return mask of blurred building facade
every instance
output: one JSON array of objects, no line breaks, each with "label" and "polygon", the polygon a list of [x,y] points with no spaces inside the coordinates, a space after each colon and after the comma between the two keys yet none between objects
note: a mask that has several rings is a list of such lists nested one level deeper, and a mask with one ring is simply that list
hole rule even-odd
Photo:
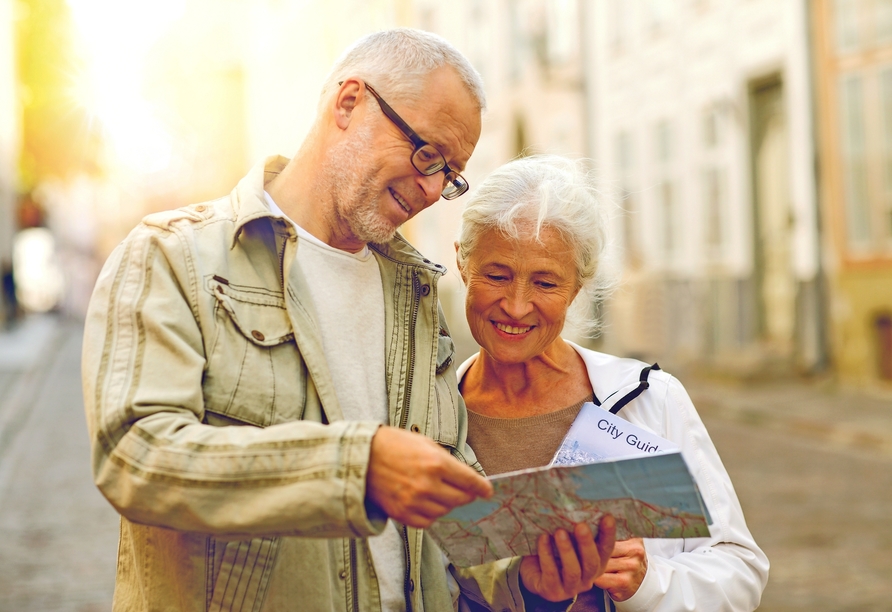
[{"label": "blurred building facade", "polygon": [[892,382],[892,2],[881,0],[818,0],[810,4],[816,86],[817,129],[819,136],[819,169],[822,219],[825,230],[827,277],[831,288],[830,315],[834,363],[839,374],[847,380],[862,383],[878,380]]},{"label": "blurred building facade", "polygon": [[607,345],[615,352],[696,364],[744,375],[816,370],[826,362],[815,180],[812,105],[806,3],[765,0],[704,0],[684,2],[650,0],[639,2],[596,2],[592,68],[595,160],[617,183],[623,209],[614,229],[622,244],[622,286],[610,306]]},{"label": "blurred building facade", "polygon": [[0,277],[3,281],[0,285],[0,328],[13,316],[12,297],[9,293],[15,219],[15,205],[18,186],[18,161],[20,146],[20,114],[19,110],[15,46],[15,0],[0,0]]}]

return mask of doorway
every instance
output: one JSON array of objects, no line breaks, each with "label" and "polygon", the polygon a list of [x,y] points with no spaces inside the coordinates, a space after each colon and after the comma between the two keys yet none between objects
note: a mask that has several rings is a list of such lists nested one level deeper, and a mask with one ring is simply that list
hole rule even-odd
[{"label": "doorway", "polygon": [[777,75],[753,83],[750,88],[751,130],[751,159],[754,211],[754,277],[757,298],[756,317],[759,339],[773,357],[792,357],[794,346],[796,299],[796,283],[792,268],[791,237],[794,223],[790,201],[788,132],[782,79]]}]

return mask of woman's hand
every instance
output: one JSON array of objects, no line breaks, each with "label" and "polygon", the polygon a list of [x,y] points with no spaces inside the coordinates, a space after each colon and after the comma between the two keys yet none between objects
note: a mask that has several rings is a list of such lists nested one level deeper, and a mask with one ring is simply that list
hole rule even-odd
[{"label": "woman's hand", "polygon": [[579,593],[590,590],[596,580],[606,569],[614,548],[616,529],[615,519],[608,514],[600,519],[597,538],[593,536],[591,529],[586,524],[577,524],[574,528],[573,538],[562,528],[554,534],[553,539],[558,554],[556,559],[553,550],[551,536],[543,534],[537,542],[538,555],[523,557],[520,568],[520,574],[523,585],[530,592],[549,601],[555,602],[573,598]]},{"label": "woman's hand", "polygon": [[648,567],[647,557],[643,540],[637,538],[624,541],[616,542],[613,552],[602,575],[594,581],[594,585],[606,591],[615,602],[625,601],[635,594],[643,581]]}]

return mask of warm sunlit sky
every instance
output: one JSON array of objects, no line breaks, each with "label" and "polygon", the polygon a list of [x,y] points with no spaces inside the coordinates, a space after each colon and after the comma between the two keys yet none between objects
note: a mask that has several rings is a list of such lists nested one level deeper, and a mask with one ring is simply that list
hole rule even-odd
[{"label": "warm sunlit sky", "polygon": [[83,72],[75,80],[76,101],[84,107],[107,136],[119,160],[133,169],[149,173],[160,171],[167,167],[172,159],[173,140],[168,128],[144,94],[144,71],[149,52],[168,27],[184,15],[186,0],[155,0],[151,3],[108,0],[68,0],[77,44],[82,51],[84,59]]}]

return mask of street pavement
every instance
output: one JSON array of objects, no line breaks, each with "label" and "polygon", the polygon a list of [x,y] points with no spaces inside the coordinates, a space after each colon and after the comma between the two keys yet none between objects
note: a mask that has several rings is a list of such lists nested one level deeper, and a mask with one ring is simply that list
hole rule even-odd
[{"label": "street pavement", "polygon": [[892,442],[892,399],[834,387],[828,382],[719,383],[712,381],[684,381],[705,423],[737,490],[749,527],[771,562],[770,578],[759,611],[780,612],[807,610],[834,612],[892,610]]},{"label": "street pavement", "polygon": [[[79,369],[82,328],[78,324],[47,318],[27,322],[13,334],[0,334],[0,354],[7,357],[0,364],[3,401],[0,405],[0,440],[4,441],[0,449],[0,612],[45,612],[55,611],[94,612],[111,610],[118,529],[118,515],[93,486],[90,474],[89,446],[82,401]],[[18,363],[11,357],[16,354],[23,358]]]},{"label": "street pavement", "polygon": [[[771,576],[759,611],[776,612],[807,610],[822,612],[892,610],[892,433],[892,397],[837,388],[829,381],[734,382],[681,376],[708,428],[738,492],[751,530],[772,561]],[[88,612],[111,609],[119,517],[92,485],[89,470],[89,452],[80,386],[79,363],[82,328],[78,323],[49,317],[27,319],[16,331],[0,333],[0,611],[63,611]]]}]

